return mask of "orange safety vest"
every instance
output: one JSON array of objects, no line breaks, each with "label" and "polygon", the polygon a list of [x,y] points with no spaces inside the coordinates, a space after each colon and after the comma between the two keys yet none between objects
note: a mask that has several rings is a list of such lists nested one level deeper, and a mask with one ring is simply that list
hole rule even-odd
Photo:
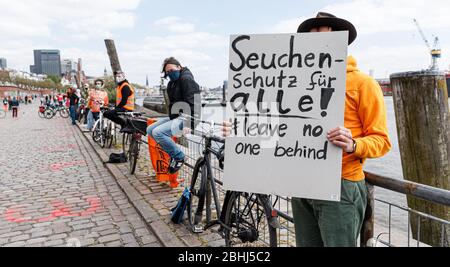
[{"label": "orange safety vest", "polygon": [[116,94],[116,106],[117,106],[121,103],[122,99],[122,90],[125,86],[129,86],[130,90],[131,90],[131,94],[127,101],[126,106],[125,104],[124,108],[129,111],[134,111],[135,107],[135,97],[134,90],[132,87],[132,86],[125,82],[120,86],[117,87]]}]

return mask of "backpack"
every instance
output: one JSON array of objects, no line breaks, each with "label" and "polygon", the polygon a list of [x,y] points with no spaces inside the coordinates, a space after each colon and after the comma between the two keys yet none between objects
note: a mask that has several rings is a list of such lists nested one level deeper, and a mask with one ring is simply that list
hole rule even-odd
[{"label": "backpack", "polygon": [[127,156],[123,153],[119,154],[113,153],[110,156],[109,161],[105,162],[108,163],[116,164],[120,163],[124,163],[128,162]]},{"label": "backpack", "polygon": [[187,188],[186,188],[183,193],[176,207],[171,210],[172,211],[172,215],[171,219],[173,223],[178,224],[182,223],[184,215],[185,212],[191,196],[190,190]]}]

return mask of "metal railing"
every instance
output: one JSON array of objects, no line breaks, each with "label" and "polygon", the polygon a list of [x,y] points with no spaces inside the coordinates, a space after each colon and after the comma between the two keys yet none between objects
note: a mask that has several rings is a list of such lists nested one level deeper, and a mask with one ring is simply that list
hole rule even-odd
[{"label": "metal railing", "polygon": [[[415,232],[415,246],[428,246],[425,244],[421,243],[421,227],[424,221],[428,221],[429,225],[433,223],[439,225],[440,231],[440,247],[450,247],[450,221],[397,204],[374,197],[374,187],[378,187],[407,196],[427,201],[445,207],[450,208],[450,191],[416,183],[385,177],[371,173],[366,172],[366,181],[368,186],[369,198],[365,221],[363,227],[361,234],[361,246],[375,246],[379,243],[385,246],[393,247],[397,246],[396,241],[403,244],[400,246],[410,247],[413,240],[412,233]],[[382,205],[387,206],[388,215],[387,228],[387,232],[378,234],[374,239],[374,230],[377,223],[375,217],[375,202]],[[406,214],[406,229],[398,229],[404,237],[406,234],[406,240],[401,240],[401,235],[400,238],[393,238],[393,227],[392,223],[393,217],[393,210],[397,210]],[[411,228],[412,221],[417,225],[415,230]],[[381,239],[382,235],[387,235],[388,240]],[[406,245],[402,241],[407,242]]]},{"label": "metal railing", "polygon": [[[423,219],[429,220],[439,224],[442,230],[441,247],[449,247],[450,238],[446,236],[447,231],[450,231],[450,222],[434,216],[408,208],[396,203],[374,197],[374,187],[382,188],[399,194],[411,196],[432,202],[446,207],[450,207],[450,191],[414,183],[381,176],[370,173],[366,173],[366,179],[369,195],[369,199],[365,219],[361,233],[361,242],[360,246],[376,246],[380,245],[392,247],[399,246],[410,246],[412,240],[415,240],[416,246],[423,246],[427,244],[421,243],[420,229]],[[279,231],[278,241],[280,247],[295,247],[295,236],[294,221],[291,206],[291,199],[286,197],[274,196],[273,199],[277,199],[275,205],[282,227]],[[203,143],[201,137],[191,136],[180,141],[181,146],[187,158],[185,166],[180,173],[181,178],[189,183],[192,176],[193,169],[198,158],[203,150]],[[406,221],[407,229],[399,229],[397,235],[394,239],[393,211],[395,209],[408,213],[402,218]],[[223,173],[220,168],[217,160],[213,159],[213,174],[219,186],[219,194],[223,199],[225,192],[221,187],[223,183]],[[376,222],[375,203],[387,206],[388,216],[380,221],[380,223]],[[414,239],[412,238],[410,222],[413,217],[417,217],[418,223],[418,236]],[[378,224],[383,230],[375,237],[375,229]],[[406,239],[407,245],[400,245],[395,243],[402,239]],[[382,220],[387,219],[387,230],[384,232]],[[387,240],[381,239],[384,235],[388,236]]]}]

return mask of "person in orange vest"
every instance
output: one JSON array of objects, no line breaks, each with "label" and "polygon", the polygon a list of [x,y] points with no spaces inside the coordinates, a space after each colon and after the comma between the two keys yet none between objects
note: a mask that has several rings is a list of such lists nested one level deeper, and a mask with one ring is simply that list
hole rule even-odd
[{"label": "person in orange vest", "polygon": [[123,129],[126,125],[126,121],[118,115],[118,113],[129,112],[133,112],[135,109],[135,93],[133,88],[125,78],[125,74],[121,71],[116,71],[118,72],[114,72],[115,79],[117,84],[116,95],[116,109],[108,111],[104,113],[104,117],[112,121],[117,124],[121,125]]},{"label": "person in orange vest", "polygon": [[109,104],[109,100],[107,92],[103,89],[104,85],[104,81],[101,79],[97,79],[95,82],[95,89],[90,91],[89,97],[89,101],[90,115],[88,117],[92,116],[92,120],[88,120],[88,124],[87,128],[90,132],[91,131],[94,125],[94,124],[99,118],[102,106],[108,106]]}]

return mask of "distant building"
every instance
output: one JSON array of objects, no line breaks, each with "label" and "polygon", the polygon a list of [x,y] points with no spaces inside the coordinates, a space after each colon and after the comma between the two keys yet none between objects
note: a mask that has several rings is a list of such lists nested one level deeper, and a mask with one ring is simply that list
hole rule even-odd
[{"label": "distant building", "polygon": [[39,74],[53,75],[60,77],[61,75],[61,65],[60,50],[34,50],[34,73]]},{"label": "distant building", "polygon": [[383,92],[384,96],[392,96],[393,94],[393,90],[391,84],[390,79],[378,79],[377,81],[379,84]]},{"label": "distant building", "polygon": [[65,74],[70,73],[74,71],[76,72],[78,68],[78,64],[77,61],[69,59],[64,59],[61,64],[62,70],[62,74]]},{"label": "distant building", "polygon": [[6,69],[7,67],[7,60],[4,58],[0,58],[0,69]]},{"label": "distant building", "polygon": [[36,70],[35,65],[30,65],[30,73],[36,73]]}]

